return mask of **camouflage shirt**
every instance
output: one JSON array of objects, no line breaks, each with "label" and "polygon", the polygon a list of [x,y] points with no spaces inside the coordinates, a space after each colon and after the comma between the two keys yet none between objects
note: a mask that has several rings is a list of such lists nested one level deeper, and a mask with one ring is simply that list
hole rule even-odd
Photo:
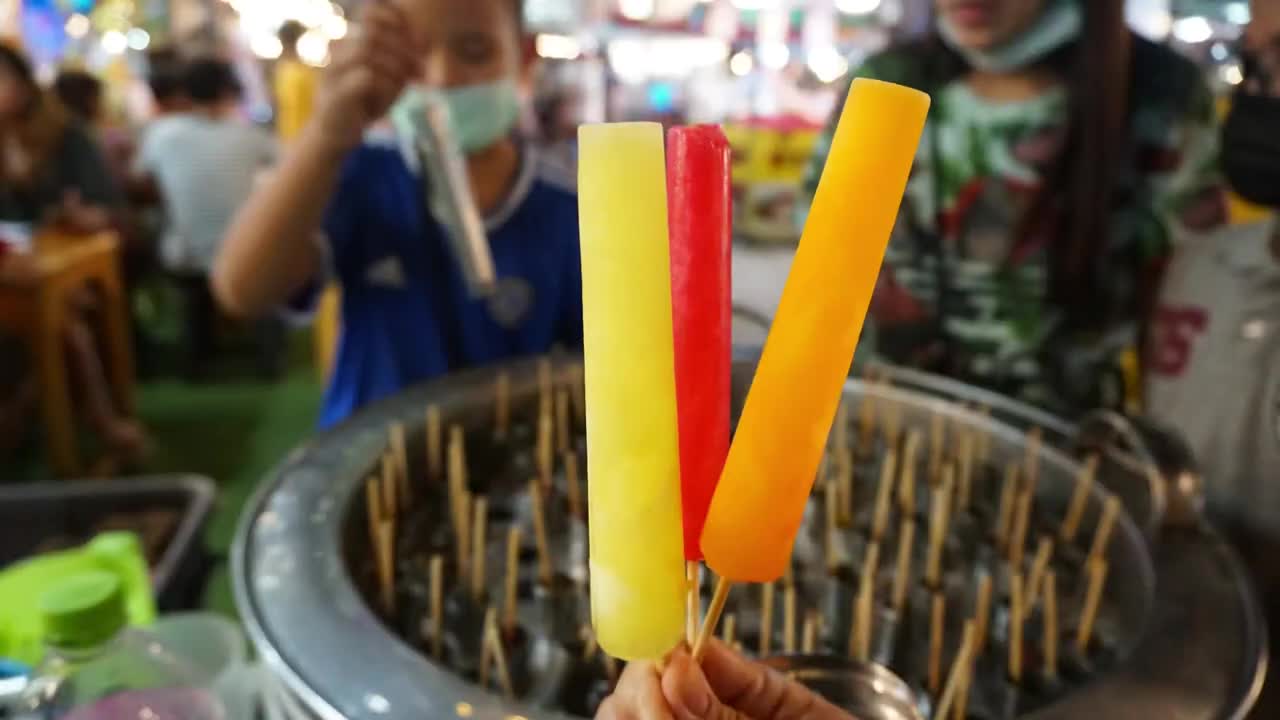
[{"label": "camouflage shirt", "polygon": [[[1169,66],[1160,84],[1183,83],[1176,93],[1153,86],[1134,88],[1135,108],[1131,116],[1135,156],[1122,194],[1111,213],[1107,255],[1099,265],[1114,306],[1125,309],[1100,336],[1062,337],[1063,314],[1048,297],[1048,240],[1017,240],[1015,230],[1065,141],[1068,97],[1062,85],[1022,102],[993,103],[980,98],[960,79],[930,89],[934,102],[876,291],[862,351],[870,349],[887,361],[944,372],[1041,405],[1069,412],[1081,405],[1119,401],[1100,388],[1072,388],[1073,394],[1089,396],[1071,401],[1055,391],[1064,384],[1096,384],[1104,366],[1135,345],[1143,278],[1168,252],[1171,223],[1188,221],[1200,227],[1220,221],[1222,204],[1216,170],[1217,137],[1211,96],[1193,66],[1164,49],[1146,45],[1144,53],[1158,52]],[[915,53],[892,49],[867,61],[854,75],[918,86]],[[811,198],[828,151],[837,111],[820,141],[805,184]]]}]

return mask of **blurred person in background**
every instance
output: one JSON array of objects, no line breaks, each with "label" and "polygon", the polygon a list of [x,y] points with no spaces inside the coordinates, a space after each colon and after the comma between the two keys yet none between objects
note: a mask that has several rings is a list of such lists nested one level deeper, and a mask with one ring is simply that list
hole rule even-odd
[{"label": "blurred person in background", "polygon": [[[1268,219],[1182,240],[1170,266],[1153,321],[1149,352],[1151,371],[1146,385],[1149,413],[1156,421],[1172,426],[1186,438],[1206,480],[1206,496],[1211,514],[1227,528],[1255,575],[1268,616],[1273,646],[1280,641],[1280,501],[1280,222],[1274,212]],[[1222,165],[1231,188],[1245,199],[1264,207],[1280,211],[1280,4],[1267,0],[1254,0],[1252,21],[1244,36],[1244,80],[1235,93],[1222,135]],[[1274,662],[1255,717],[1280,717],[1280,675]]]},{"label": "blurred person in background", "polygon": [[[1224,221],[1225,206],[1215,170],[1217,144],[1211,95],[1193,63],[1128,31],[1122,3],[1111,0],[935,0],[935,27],[931,37],[872,56],[854,75],[907,84],[932,94],[933,106],[871,308],[870,347],[882,359],[952,376],[1070,415],[1101,405],[1115,406],[1136,389],[1136,372],[1122,373],[1120,357],[1134,357],[1175,225],[1204,229]],[[830,142],[830,128],[820,142],[807,185],[813,192]]]},{"label": "blurred person in background", "polygon": [[[270,183],[252,198],[229,233],[214,274],[214,289],[226,309],[239,314],[261,314],[288,304],[307,310],[327,276],[341,282],[343,323],[337,360],[322,411],[321,426],[333,425],[367,403],[418,382],[467,367],[547,351],[558,344],[579,348],[583,337],[576,191],[568,174],[546,162],[534,147],[518,140],[514,133],[534,58],[524,33],[520,0],[401,0],[366,4],[359,27],[336,48],[317,97],[316,111]],[[483,217],[499,280],[497,295],[487,301],[470,297],[446,234],[452,231],[441,208],[442,184],[424,171],[427,148],[420,128],[432,103],[442,103],[465,158],[472,194]],[[399,120],[395,134],[369,129],[391,110]]]},{"label": "blurred person in background", "polygon": [[87,127],[92,127],[101,122],[103,115],[103,83],[94,75],[83,70],[65,69],[57,74],[53,87],[55,93],[63,105],[75,119]]},{"label": "blurred person in background", "polygon": [[[55,97],[40,90],[28,59],[16,50],[0,44],[0,227],[0,236],[22,235],[29,239],[46,226],[54,226],[67,233],[87,234],[111,230],[119,195],[101,151],[88,130],[72,118]],[[68,352],[70,374],[82,401],[76,404],[87,423],[104,443],[107,454],[126,464],[137,461],[145,451],[147,440],[141,425],[117,408],[111,394],[94,329],[97,319],[97,297],[88,287],[73,293],[63,336]],[[35,282],[35,274],[29,271],[27,281]]]},{"label": "blurred person in background", "polygon": [[[160,249],[161,264],[176,277],[184,294],[187,370],[189,380],[203,379],[215,349],[217,311],[209,287],[209,274],[223,238],[234,215],[251,194],[257,175],[275,161],[275,142],[269,135],[239,119],[240,84],[231,65],[219,59],[203,58],[187,63],[185,95],[190,103],[190,110],[158,120],[147,132],[133,170],[141,182],[154,182],[166,210],[167,222]],[[283,359],[283,327],[272,318],[260,320],[257,330],[260,367],[270,377],[279,373]]]},{"label": "blurred person in background", "polygon": [[153,101],[153,118],[157,119],[172,114],[186,111],[190,106],[190,100],[187,96],[184,73],[184,62],[178,51],[171,47],[157,47],[148,52],[148,67],[147,78]]},{"label": "blurred person in background", "polygon": [[300,59],[297,47],[299,41],[306,31],[306,27],[293,19],[284,23],[277,34],[282,46],[282,54],[276,65],[274,77],[274,91],[276,102],[276,125],[278,137],[285,142],[294,140],[302,131],[313,110],[317,85],[319,81],[317,70],[309,66]]}]

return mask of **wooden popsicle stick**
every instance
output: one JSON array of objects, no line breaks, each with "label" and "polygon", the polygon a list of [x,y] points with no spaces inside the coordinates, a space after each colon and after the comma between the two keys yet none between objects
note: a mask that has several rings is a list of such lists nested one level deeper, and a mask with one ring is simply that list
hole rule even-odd
[{"label": "wooden popsicle stick", "polygon": [[562,454],[569,451],[572,446],[572,428],[570,416],[570,400],[566,390],[560,388],[555,395],[556,448],[558,452]]},{"label": "wooden popsicle stick", "polygon": [[1120,510],[1120,500],[1115,496],[1110,494],[1105,501],[1102,514],[1095,532],[1093,542],[1088,557],[1088,562],[1104,559],[1115,523]]},{"label": "wooden popsicle stick", "polygon": [[945,419],[937,406],[931,408],[930,423],[930,441],[927,471],[927,480],[931,487],[936,486],[939,481],[945,442]]},{"label": "wooden popsicle stick", "polygon": [[978,427],[981,428],[978,443],[976,450],[976,460],[979,467],[985,465],[990,458],[991,441],[990,428],[990,421],[991,413],[990,408],[984,405],[980,405],[976,411],[979,417]]},{"label": "wooden popsicle stick", "polygon": [[805,613],[804,621],[802,625],[801,640],[801,652],[805,654],[812,654],[816,651],[817,631],[817,615],[811,610]]},{"label": "wooden popsicle stick", "polygon": [[957,494],[954,511],[968,512],[971,503],[972,491],[973,455],[974,437],[972,431],[965,431],[959,441],[959,449],[957,475]]},{"label": "wooden popsicle stick", "polygon": [[1032,427],[1028,432],[1026,437],[1024,467],[1024,489],[1028,490],[1034,495],[1038,485],[1041,456],[1042,436],[1042,431],[1040,427]]},{"label": "wooden popsicle stick", "polygon": [[900,527],[896,569],[893,580],[892,599],[892,605],[895,611],[901,615],[905,608],[908,588],[910,584],[912,556],[915,532],[915,524],[913,520],[905,520]]},{"label": "wooden popsicle stick", "polygon": [[1099,459],[1097,455],[1093,454],[1085,461],[1077,475],[1074,489],[1060,531],[1060,536],[1063,542],[1068,543],[1073,542],[1078,532],[1096,476]]},{"label": "wooden popsicle stick", "polygon": [[443,556],[438,554],[432,556],[430,563],[430,612],[431,634],[431,655],[438,661],[443,658],[443,627],[444,621],[443,614]]},{"label": "wooden popsicle stick", "polygon": [[391,519],[382,519],[378,528],[377,560],[383,610],[387,615],[391,615],[395,612],[396,606],[394,564],[395,524]]},{"label": "wooden popsicle stick", "polygon": [[915,486],[916,458],[920,442],[920,437],[917,431],[913,429],[907,432],[899,474],[898,487],[901,512],[905,515],[910,515],[914,516],[917,508]]},{"label": "wooden popsicle stick", "polygon": [[701,563],[697,561],[686,561],[686,641],[691,648],[696,643],[698,632],[698,624],[701,612],[700,605]]},{"label": "wooden popsicle stick", "polygon": [[582,504],[582,492],[580,483],[578,457],[576,451],[570,450],[563,454],[562,462],[564,467],[566,486],[566,492],[571,516],[580,519],[585,519],[585,513]]},{"label": "wooden popsicle stick", "polygon": [[370,548],[376,552],[377,544],[377,534],[383,515],[381,507],[382,501],[379,481],[375,476],[371,476],[366,479],[366,501],[367,519],[370,541]]},{"label": "wooden popsicle stick", "polygon": [[394,422],[390,425],[389,434],[389,443],[396,465],[396,472],[395,476],[399,493],[400,506],[409,508],[412,501],[412,489],[409,480],[408,462],[405,429],[402,422]]},{"label": "wooden popsicle stick", "polygon": [[731,613],[724,617],[724,623],[722,631],[722,640],[726,646],[733,647],[736,641],[736,614]]},{"label": "wooden popsicle stick", "polygon": [[879,571],[880,547],[878,542],[870,542],[867,547],[862,568],[860,573],[859,584],[860,589],[865,588],[874,595],[876,579]]},{"label": "wooden popsicle stick", "polygon": [[708,642],[713,636],[726,603],[733,583],[725,577],[719,577],[710,605],[699,629],[698,635],[692,650],[692,658],[697,663],[701,662],[705,654]]},{"label": "wooden popsicle stick", "polygon": [[1054,546],[1053,540],[1047,536],[1042,536],[1039,541],[1036,553],[1033,559],[1025,594],[1026,615],[1033,615],[1036,608],[1041,586],[1052,557]]},{"label": "wooden popsicle stick", "polygon": [[583,367],[579,364],[575,364],[566,369],[566,383],[569,389],[571,402],[577,419],[579,423],[585,423],[585,402],[583,382],[584,378]]},{"label": "wooden popsicle stick", "polygon": [[1009,545],[1009,561],[1015,569],[1021,570],[1025,552],[1026,537],[1028,530],[1033,497],[1029,491],[1024,488],[1018,496],[1013,528],[1010,534]]},{"label": "wooden popsicle stick", "polygon": [[997,548],[1003,555],[1007,551],[1018,482],[1018,465],[1014,462],[1010,462],[1005,469],[1001,490],[995,527],[993,534]]},{"label": "wooden popsicle stick", "polygon": [[880,478],[876,496],[871,535],[872,538],[878,540],[882,538],[888,523],[891,500],[893,496],[894,482],[896,475],[896,455],[895,451],[891,451],[882,459]]},{"label": "wooden popsicle stick", "polygon": [[772,646],[773,613],[774,603],[775,585],[772,581],[761,586],[761,624],[758,655],[765,658],[770,654]]},{"label": "wooden popsicle stick", "polygon": [[837,480],[839,484],[840,505],[839,522],[842,527],[851,527],[854,521],[854,465],[852,452],[846,448],[838,453],[836,457],[838,472]]},{"label": "wooden popsicle stick", "polygon": [[536,373],[538,388],[538,410],[539,416],[551,414],[553,401],[552,370],[552,363],[550,358],[545,357],[538,359]]},{"label": "wooden popsicle stick", "polygon": [[592,661],[596,656],[599,650],[598,643],[594,632],[589,624],[584,624],[580,629],[578,634],[583,643],[583,650],[582,659],[587,662]]},{"label": "wooden popsicle stick", "polygon": [[875,403],[872,395],[868,392],[863,394],[859,404],[859,422],[858,426],[859,440],[859,448],[865,452],[871,449],[874,435],[875,413]]},{"label": "wooden popsicle stick", "polygon": [[837,482],[833,479],[828,479],[824,486],[824,499],[825,521],[823,540],[824,556],[828,575],[835,575],[839,565],[836,549],[839,530],[839,502],[838,498],[839,490]]},{"label": "wooden popsicle stick", "polygon": [[992,579],[990,574],[984,572],[979,579],[975,603],[974,618],[976,629],[975,657],[981,656],[986,646],[991,607],[992,593]]},{"label": "wooden popsicle stick", "polygon": [[783,633],[783,652],[789,654],[794,653],[796,648],[796,589],[794,585],[789,585],[784,588]]},{"label": "wooden popsicle stick", "polygon": [[886,398],[884,402],[884,411],[885,419],[884,423],[886,444],[891,449],[896,449],[901,438],[902,416],[902,405],[895,400]]},{"label": "wooden popsicle stick", "polygon": [[474,519],[472,525],[472,532],[471,595],[477,603],[483,602],[486,590],[487,519],[488,513],[487,498],[483,496],[477,496],[474,501]]},{"label": "wooden popsicle stick", "polygon": [[870,656],[872,625],[871,618],[874,600],[870,588],[859,590],[854,602],[854,621],[852,625],[851,640],[851,653],[856,661],[869,662]]},{"label": "wooden popsicle stick", "polygon": [[531,511],[533,522],[538,565],[538,582],[545,587],[550,588],[553,580],[553,569],[546,526],[544,502],[542,487],[539,480],[535,479],[530,481],[529,490],[531,501]]},{"label": "wooden popsicle stick", "polygon": [[539,416],[537,428],[536,451],[536,460],[539,478],[545,488],[550,488],[552,483],[553,467],[553,419],[548,411]]},{"label": "wooden popsicle stick", "polygon": [[383,497],[383,508],[387,517],[392,518],[398,517],[399,506],[396,479],[395,461],[390,453],[385,453],[381,456],[380,467],[380,474],[381,490]]},{"label": "wooden popsicle stick", "polygon": [[498,374],[495,383],[494,437],[500,440],[504,440],[508,434],[510,426],[511,383],[509,372],[503,371]]},{"label": "wooden popsicle stick", "polygon": [[1059,630],[1057,603],[1057,594],[1055,573],[1050,569],[1045,575],[1043,589],[1044,597],[1043,636],[1045,675],[1051,679],[1056,679],[1058,675],[1058,652]]},{"label": "wooden popsicle stick", "polygon": [[465,455],[465,436],[461,427],[456,425],[450,428],[450,438],[448,448],[448,483],[450,508],[455,534],[455,541],[461,545],[465,523],[465,512],[463,501],[468,485]]},{"label": "wooden popsicle stick", "polygon": [[1081,657],[1086,656],[1104,587],[1108,568],[1107,560],[1099,558],[1089,561],[1088,569],[1088,583],[1085,600],[1077,633],[1076,648]]},{"label": "wooden popsicle stick", "polygon": [[1010,591],[1009,628],[1008,633],[1009,641],[1008,672],[1009,679],[1015,684],[1020,684],[1022,676],[1023,624],[1023,573],[1016,571],[1011,574]]},{"label": "wooden popsicle stick", "polygon": [[439,407],[433,404],[427,407],[425,428],[428,478],[435,479],[441,477],[444,471],[441,415]]},{"label": "wooden popsicle stick", "polygon": [[513,686],[506,656],[506,651],[502,642],[496,617],[496,611],[491,605],[486,612],[486,632],[485,641],[489,647],[489,654],[496,669],[500,687],[506,700],[511,701],[515,699]]},{"label": "wooden popsicle stick", "polygon": [[459,515],[461,525],[458,535],[457,551],[458,581],[462,587],[467,588],[471,575],[469,571],[471,559],[470,551],[471,543],[471,520],[472,494],[464,490],[460,504]]},{"label": "wooden popsicle stick", "polygon": [[481,631],[480,645],[481,655],[479,662],[479,683],[480,687],[486,690],[489,688],[489,675],[492,662],[492,651],[493,649],[488,640],[490,619],[488,614],[492,612],[492,607],[486,611],[485,619]]},{"label": "wooden popsicle stick", "polygon": [[945,594],[938,592],[934,592],[931,599],[929,649],[927,669],[927,689],[935,698],[940,690],[941,678],[942,653],[945,627]]},{"label": "wooden popsicle stick", "polygon": [[849,450],[848,439],[849,411],[847,400],[842,398],[839,403],[831,432],[830,443],[833,453],[837,453],[843,450]]},{"label": "wooden popsicle stick", "polygon": [[927,550],[925,574],[925,583],[932,589],[937,590],[941,583],[942,555],[947,534],[947,520],[949,509],[949,496],[943,489],[935,490],[935,496],[931,505],[929,537],[929,546]]},{"label": "wooden popsicle stick", "polygon": [[518,599],[517,595],[519,568],[519,559],[521,539],[521,529],[517,526],[511,526],[508,531],[506,551],[506,570],[504,580],[504,600],[503,631],[509,635],[515,632],[518,624]]},{"label": "wooden popsicle stick", "polygon": [[976,630],[973,621],[965,621],[961,643],[955,656],[940,698],[937,704],[933,717],[943,720],[947,718],[959,695],[964,682],[964,678],[973,662]]}]

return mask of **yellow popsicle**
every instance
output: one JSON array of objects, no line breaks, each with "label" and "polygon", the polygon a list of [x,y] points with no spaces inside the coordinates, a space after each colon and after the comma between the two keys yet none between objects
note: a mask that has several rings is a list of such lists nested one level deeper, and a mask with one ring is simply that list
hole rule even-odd
[{"label": "yellow popsicle", "polygon": [[684,573],[664,147],[663,132],[657,123],[586,125],[579,128],[579,208],[582,263],[592,619],[599,645],[610,655],[628,660],[659,658],[678,643],[684,632]]},{"label": "yellow popsicle", "polygon": [[701,539],[707,562],[721,577],[734,581],[769,582],[783,575],[849,369],[931,102],[926,94],[902,86],[860,78],[852,84],[778,310],[745,405]]}]

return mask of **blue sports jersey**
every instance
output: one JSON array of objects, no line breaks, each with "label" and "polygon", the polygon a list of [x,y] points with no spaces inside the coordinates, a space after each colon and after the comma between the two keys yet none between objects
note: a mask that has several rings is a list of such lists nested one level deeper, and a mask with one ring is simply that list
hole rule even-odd
[{"label": "blue sports jersey", "polygon": [[549,165],[533,147],[523,146],[519,174],[508,198],[484,220],[499,282],[508,300],[525,309],[521,320],[508,327],[498,323],[488,302],[469,297],[459,265],[450,252],[445,228],[430,215],[425,202],[425,182],[414,156],[399,142],[370,140],[347,159],[324,222],[330,269],[342,287],[343,322],[334,372],[324,400],[320,426],[330,427],[367,403],[449,371],[547,351],[557,345],[577,350],[582,344],[581,268],[579,255],[577,201],[571,175]]}]

